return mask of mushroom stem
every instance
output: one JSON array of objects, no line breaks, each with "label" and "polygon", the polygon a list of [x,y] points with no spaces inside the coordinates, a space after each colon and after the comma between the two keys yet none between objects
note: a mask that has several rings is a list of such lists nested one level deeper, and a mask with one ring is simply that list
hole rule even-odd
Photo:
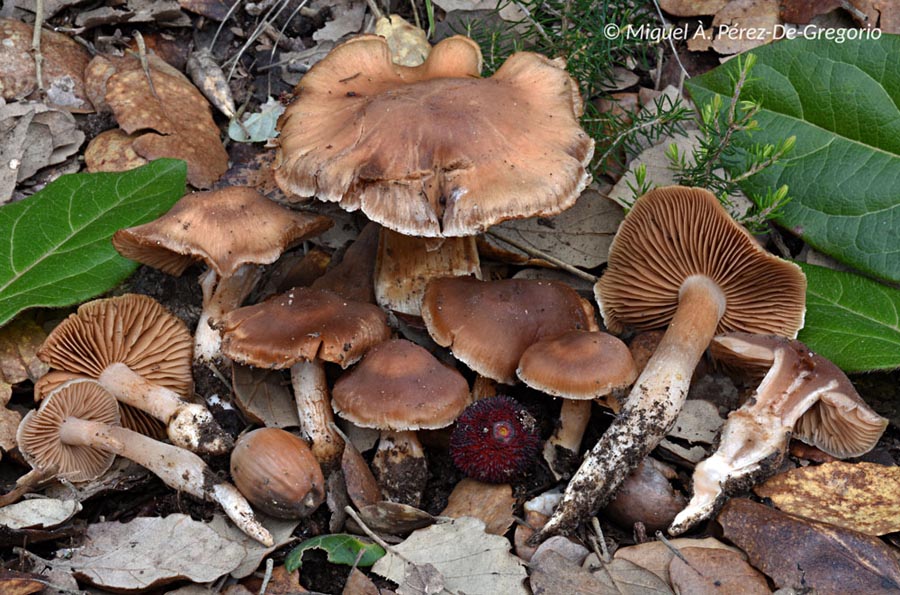
[{"label": "mushroom stem", "polygon": [[194,359],[199,362],[212,361],[221,356],[221,334],[210,326],[210,321],[218,320],[225,314],[239,307],[254,288],[261,277],[262,272],[260,267],[252,264],[241,265],[230,277],[219,277],[214,269],[209,269],[199,277],[203,296],[203,308],[195,331],[194,346]]},{"label": "mushroom stem", "polygon": [[677,309],[662,340],[634,385],[620,414],[585,458],[565,491],[563,501],[543,529],[532,538],[536,543],[557,533],[569,533],[608,503],[621,483],[659,443],[674,423],[686,398],[693,371],[711,340],[725,309],[725,297],[718,285],[706,276],[692,275],[685,280],[680,289]]},{"label": "mushroom stem", "polygon": [[558,480],[569,477],[577,461],[577,457],[583,436],[591,416],[591,400],[563,399],[560,414],[559,422],[554,433],[546,442],[544,446],[543,455],[556,479]]},{"label": "mushroom stem", "polygon": [[298,362],[291,367],[291,378],[303,437],[311,443],[311,450],[321,465],[327,468],[336,462],[342,454],[343,440],[332,428],[334,420],[323,363],[317,359],[309,362]]},{"label": "mushroom stem", "polygon": [[227,454],[233,446],[233,439],[222,430],[209,411],[202,405],[186,402],[175,392],[157,384],[150,382],[123,363],[112,363],[98,377],[99,383],[119,401],[143,411],[166,424],[168,437],[177,446],[191,451],[216,455]]},{"label": "mushroom stem", "polygon": [[415,431],[386,431],[382,433],[372,464],[372,468],[384,495],[387,500],[418,507],[427,479],[427,465],[424,451]]},{"label": "mushroom stem", "polygon": [[136,432],[120,427],[68,416],[60,426],[60,438],[63,443],[74,446],[87,446],[116,454],[140,464],[158,476],[167,485],[174,489],[186,492],[197,498],[218,503],[233,522],[246,534],[270,548],[275,542],[268,530],[259,523],[248,503],[235,488],[216,477],[198,456],[184,449],[154,440]]}]

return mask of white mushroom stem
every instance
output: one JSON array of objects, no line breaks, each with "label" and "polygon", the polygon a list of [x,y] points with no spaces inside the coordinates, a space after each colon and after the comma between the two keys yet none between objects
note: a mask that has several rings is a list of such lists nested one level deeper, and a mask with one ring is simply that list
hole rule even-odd
[{"label": "white mushroom stem", "polygon": [[563,399],[559,421],[554,433],[545,443],[543,453],[544,457],[557,480],[570,476],[580,448],[581,442],[591,416],[591,400]]},{"label": "white mushroom stem", "polygon": [[225,314],[240,307],[261,278],[262,268],[251,264],[244,264],[232,276],[220,278],[213,269],[208,269],[199,277],[203,296],[203,306],[194,336],[194,360],[201,362],[213,361],[221,356],[221,335],[210,326],[210,321],[218,320]]},{"label": "white mushroom stem", "polygon": [[386,499],[418,507],[427,479],[427,464],[424,451],[415,431],[390,431],[384,430],[381,435],[372,464],[372,468]]},{"label": "white mushroom stem", "polygon": [[683,282],[679,292],[679,304],[665,335],[634,385],[620,414],[585,458],[565,491],[563,501],[540,533],[533,538],[536,542],[556,533],[569,533],[608,503],[621,483],[657,445],[672,427],[684,403],[693,371],[714,335],[718,323],[725,311],[726,299],[719,286],[706,276],[692,275]]},{"label": "white mushroom stem", "polygon": [[341,455],[344,443],[341,437],[333,430],[334,418],[323,363],[318,359],[308,362],[298,362],[291,367],[291,379],[299,417],[302,436],[310,442],[313,454],[323,467],[333,465]]},{"label": "white mushroom stem", "polygon": [[115,363],[108,366],[98,377],[99,383],[119,401],[143,411],[166,424],[168,437],[175,445],[192,451],[216,455],[227,454],[233,446],[233,439],[223,431],[207,408],[198,404],[185,402],[178,394],[167,388],[150,382],[123,363]]},{"label": "white mushroom stem", "polygon": [[776,472],[784,456],[793,428],[802,415],[816,403],[822,395],[837,388],[838,380],[817,383],[810,378],[813,368],[801,366],[797,353],[792,349],[776,348],[772,366],[757,389],[756,394],[741,407],[730,414],[722,430],[718,449],[715,453],[696,467],[693,476],[693,495],[686,508],[677,515],[669,529],[669,534],[678,535],[712,515],[728,494],[748,488]]},{"label": "white mushroom stem", "polygon": [[229,517],[244,533],[268,547],[274,544],[271,534],[256,518],[249,504],[232,485],[226,483],[215,476],[198,456],[184,449],[160,442],[133,431],[120,427],[69,416],[60,426],[60,438],[63,443],[74,446],[86,446],[110,452],[133,461],[153,472],[167,485],[174,489],[186,492],[197,498],[218,503]]}]

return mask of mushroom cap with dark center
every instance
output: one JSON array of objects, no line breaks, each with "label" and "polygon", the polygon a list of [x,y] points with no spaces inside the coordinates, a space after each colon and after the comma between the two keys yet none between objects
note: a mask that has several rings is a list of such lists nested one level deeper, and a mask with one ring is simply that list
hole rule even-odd
[{"label": "mushroom cap with dark center", "polygon": [[286,194],[335,202],[348,211],[360,209],[371,219],[402,234],[429,237],[471,236],[502,220],[556,214],[571,206],[591,179],[586,167],[593,154],[594,142],[579,126],[582,105],[576,82],[567,73],[562,62],[529,52],[514,53],[491,78],[480,79],[481,53],[472,40],[457,36],[438,42],[422,66],[406,67],[393,64],[386,39],[368,34],[338,46],[304,76],[295,90],[297,97],[280,119],[275,179]]},{"label": "mushroom cap with dark center", "polygon": [[570,331],[561,335],[541,340],[528,347],[522,355],[517,371],[519,378],[529,386],[548,394],[568,399],[589,400],[604,396],[616,390],[623,389],[631,385],[637,377],[637,369],[628,347],[619,339],[606,333],[586,331]]},{"label": "mushroom cap with dark center", "polygon": [[60,429],[67,418],[71,417],[113,425],[119,425],[119,408],[116,399],[93,380],[73,380],[62,385],[47,396],[38,410],[32,411],[20,423],[17,434],[17,442],[21,453],[33,468],[45,470],[54,469],[56,476],[65,478],[74,483],[92,480],[101,475],[111,466],[116,455],[88,446],[76,446],[64,444],[60,438]]},{"label": "mushroom cap with dark center", "polygon": [[796,264],[778,258],[761,249],[751,235],[731,218],[712,193],[704,189],[673,186],[652,190],[638,199],[618,230],[610,250],[607,269],[594,289],[605,324],[612,333],[620,333],[627,327],[642,330],[665,327],[678,307],[680,287],[688,277],[699,275],[711,279],[721,290],[725,298],[725,311],[718,324],[717,332],[740,331],[794,337],[804,323],[806,279]]},{"label": "mushroom cap with dark center", "polygon": [[495,281],[482,281],[468,277],[446,277],[429,282],[423,298],[422,317],[431,336],[441,346],[449,346],[455,357],[480,374],[506,384],[515,384],[518,361],[529,346],[542,339],[556,336],[571,330],[597,330],[593,307],[569,286],[562,283],[521,279],[510,279]]},{"label": "mushroom cap with dark center", "polygon": [[748,368],[752,375],[761,377],[773,365],[775,349],[789,349],[797,353],[803,370],[785,370],[785,373],[798,374],[802,371],[809,374],[809,379],[796,390],[817,391],[829,383],[835,382],[835,387],[822,393],[818,400],[795,422],[793,437],[840,458],[859,456],[874,448],[889,422],[873,411],[860,396],[849,379],[835,364],[823,357],[810,351],[803,343],[777,336],[733,332],[716,337],[710,345],[710,353],[717,360],[738,368]]},{"label": "mushroom cap with dark center", "polygon": [[228,313],[212,324],[223,333],[222,352],[234,361],[258,367],[279,369],[288,368],[296,363],[318,359],[339,364],[345,368],[359,360],[371,347],[390,338],[385,312],[371,304],[347,300],[329,291],[298,287],[254,305],[243,307]]},{"label": "mushroom cap with dark center", "polygon": [[459,372],[443,364],[422,346],[400,339],[386,342],[372,348],[356,367],[337,381],[332,392],[332,403],[336,413],[359,426],[394,431],[405,431],[442,428],[450,425],[470,402],[470,394],[467,382]]},{"label": "mushroom cap with dark center", "polygon": [[117,231],[113,237],[113,245],[119,253],[128,258],[177,276],[193,263],[203,261],[221,277],[230,277],[243,264],[269,264],[278,259],[282,252],[306,238],[327,230],[332,224],[331,220],[324,216],[289,210],[276,204],[252,188],[246,187],[229,187],[216,190],[185,195],[163,216],[149,223]]}]

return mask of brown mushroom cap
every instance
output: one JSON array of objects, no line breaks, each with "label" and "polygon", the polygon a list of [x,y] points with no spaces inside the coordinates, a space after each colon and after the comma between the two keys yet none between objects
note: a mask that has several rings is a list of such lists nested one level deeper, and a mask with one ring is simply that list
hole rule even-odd
[{"label": "brown mushroom cap", "polygon": [[390,338],[390,332],[384,312],[375,305],[346,300],[330,291],[301,288],[295,288],[287,292],[272,297],[263,302],[232,311],[213,324],[223,333],[222,352],[234,361],[259,367],[282,369],[302,361],[311,361],[317,358],[346,367],[359,360],[369,348]]},{"label": "brown mushroom cap", "polygon": [[56,476],[65,478],[74,483],[92,480],[101,475],[110,467],[116,455],[112,453],[87,446],[75,446],[64,444],[60,438],[60,428],[67,418],[72,417],[113,425],[119,425],[119,410],[117,400],[95,382],[88,380],[75,380],[64,385],[46,397],[38,410],[29,412],[20,424],[17,433],[17,441],[21,453],[33,468],[45,470],[54,469]]},{"label": "brown mushroom cap", "polygon": [[687,278],[694,275],[706,276],[717,284],[725,296],[726,308],[717,328],[718,333],[734,330],[794,337],[804,323],[806,279],[796,264],[778,258],[762,250],[749,233],[733,221],[712,193],[704,189],[675,186],[655,189],[638,199],[619,229],[610,250],[608,268],[594,289],[604,321],[610,332],[621,333],[626,326],[641,330],[665,327],[677,309],[680,288]]},{"label": "brown mushroom cap", "polygon": [[823,357],[813,353],[801,342],[776,336],[766,336],[733,332],[715,338],[710,347],[710,353],[716,359],[735,366],[748,366],[759,373],[773,364],[775,350],[781,348],[794,350],[799,356],[803,370],[786,370],[785,373],[809,373],[809,379],[797,390],[806,392],[819,390],[833,381],[836,386],[823,392],[815,403],[795,422],[793,437],[812,445],[835,457],[844,458],[862,455],[874,448],[889,422],[873,411],[862,399],[849,379],[835,364]]},{"label": "brown mushroom cap", "polygon": [[467,382],[459,372],[444,365],[424,348],[409,341],[400,339],[381,343],[370,350],[359,365],[336,381],[332,395],[332,404],[338,414],[359,426],[394,431],[403,431],[441,428],[450,425],[470,402],[470,394]]},{"label": "brown mushroom cap", "polygon": [[515,384],[517,364],[526,348],[544,338],[557,336],[569,330],[597,330],[592,306],[578,295],[574,289],[562,283],[520,279],[510,279],[486,282],[467,277],[435,279],[427,285],[422,306],[422,317],[431,336],[441,346],[449,346],[455,357],[480,374],[506,384]]},{"label": "brown mushroom cap", "polygon": [[335,202],[348,211],[360,209],[372,220],[403,234],[430,237],[471,236],[500,221],[514,218],[555,215],[571,206],[591,179],[586,167],[593,155],[593,141],[578,125],[582,106],[576,83],[560,63],[529,52],[516,53],[490,78],[480,80],[481,52],[473,41],[457,36],[438,42],[423,65],[408,68],[393,64],[386,39],[366,34],[339,46],[309,71],[294,90],[298,98],[281,117],[275,169],[275,180],[286,194]]},{"label": "brown mushroom cap", "polygon": [[190,194],[179,200],[166,215],[146,224],[117,231],[112,240],[117,251],[124,256],[177,276],[196,261],[202,260],[220,276],[229,278],[243,264],[271,264],[288,248],[308,237],[325,231],[333,224],[329,218],[291,210],[281,207],[250,187],[229,187],[213,191]]},{"label": "brown mushroom cap", "polygon": [[519,378],[529,386],[548,394],[569,399],[584,400],[595,399],[631,385],[637,377],[637,369],[628,347],[619,339],[606,333],[579,330],[567,332],[561,335],[539,341],[528,347],[522,355],[517,371]]}]

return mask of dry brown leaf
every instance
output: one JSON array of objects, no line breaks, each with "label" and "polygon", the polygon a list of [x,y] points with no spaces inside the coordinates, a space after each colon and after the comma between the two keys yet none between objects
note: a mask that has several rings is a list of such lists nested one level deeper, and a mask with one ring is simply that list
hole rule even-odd
[{"label": "dry brown leaf", "polygon": [[234,392],[234,403],[252,422],[269,427],[284,428],[300,426],[296,402],[285,382],[283,375],[275,371],[233,364],[232,377]]},{"label": "dry brown leaf", "polygon": [[689,547],[680,549],[681,557],[674,557],[670,563],[669,572],[673,588],[680,593],[689,593],[693,595],[712,595],[726,593],[733,595],[766,595],[771,593],[765,577],[745,561],[740,554],[724,549],[698,548]]},{"label": "dry brown leaf", "polygon": [[[715,441],[717,435],[725,420],[719,416],[717,407],[708,401],[697,399],[687,399],[672,429],[664,440],[660,443],[660,447],[677,456],[691,462],[696,463],[708,456],[707,447]],[[672,438],[678,439],[680,442],[673,441]]]},{"label": "dry brown leaf", "polygon": [[227,14],[231,4],[225,0],[177,0],[182,9],[201,15],[216,21],[223,21]]},{"label": "dry brown leaf", "polygon": [[46,585],[45,580],[38,575],[13,571],[2,569],[0,572],[0,591],[5,595],[27,595],[42,591]]},{"label": "dry brown leaf", "polygon": [[449,497],[448,504],[440,515],[457,518],[465,516],[478,518],[485,523],[487,533],[498,535],[504,535],[514,522],[513,511],[516,503],[510,484],[486,484],[466,477],[455,486]]},{"label": "dry brown leaf", "polygon": [[[299,570],[288,572],[284,565],[274,566],[269,580],[264,591],[266,595],[292,595],[298,593],[306,593],[308,591],[300,585],[299,580],[300,575]],[[261,593],[263,578],[257,572],[257,575],[244,579],[241,583],[251,593]]]},{"label": "dry brown leaf", "polygon": [[871,535],[882,535],[900,530],[900,467],[886,466],[870,463],[849,463],[839,461],[796,469],[775,476],[753,489],[759,496],[771,499],[778,508],[786,512],[829,523]]},{"label": "dry brown leaf", "polygon": [[728,2],[728,0],[659,0],[660,8],[671,15],[683,17],[713,15],[723,8]]},{"label": "dry brown leaf", "polygon": [[293,519],[277,519],[257,513],[257,518],[272,535],[274,542],[273,547],[266,547],[248,536],[241,531],[223,515],[215,515],[207,525],[226,540],[241,547],[243,551],[243,556],[239,563],[230,573],[234,578],[244,578],[254,572],[266,556],[280,547],[295,540],[291,535],[301,521]]},{"label": "dry brown leaf", "polygon": [[90,10],[84,10],[79,12],[75,20],[75,25],[89,29],[104,25],[127,23],[135,24],[142,23],[157,23],[177,27],[191,26],[191,22],[188,16],[181,12],[180,6],[173,0],[127,0],[116,6],[103,6]]},{"label": "dry brown leaf", "polygon": [[380,592],[376,585],[362,572],[354,568],[349,575],[343,591],[343,595],[380,595]]},{"label": "dry brown leaf", "polygon": [[900,588],[900,564],[890,547],[878,538],[833,525],[809,520],[801,517],[784,513],[747,499],[738,498],[728,501],[717,519],[723,528],[725,537],[746,552],[752,565],[770,577],[777,586],[804,590],[813,589],[820,593],[865,593],[869,595],[884,593],[896,593]]},{"label": "dry brown leaf", "polygon": [[601,562],[592,554],[585,562],[584,567],[574,563],[556,551],[551,551],[539,557],[533,558],[530,568],[530,585],[534,595],[556,595],[564,593],[575,595],[617,594],[640,595],[660,595],[673,593],[669,586],[652,573],[626,560],[614,560],[605,564]]},{"label": "dry brown leaf", "polygon": [[19,317],[0,329],[0,379],[4,380],[10,384],[16,384],[28,380],[35,381],[48,372],[49,366],[37,357],[37,352],[46,337],[46,332],[32,320],[26,317]]},{"label": "dry brown leaf", "polygon": [[726,6],[716,13],[713,23],[713,29],[717,35],[711,46],[719,53],[728,55],[746,51],[764,44],[771,42],[776,31],[776,25],[780,24],[778,0],[731,0]]},{"label": "dry brown leaf", "polygon": [[[622,548],[616,551],[614,558],[627,560],[650,571],[668,584],[670,583],[669,566],[675,554],[664,542],[654,541]],[[669,544],[679,550],[687,547],[702,548],[724,549],[743,555],[738,549],[727,545],[711,537],[710,537],[702,539],[678,538],[669,540]]]},{"label": "dry brown leaf", "polygon": [[366,0],[336,0],[329,3],[331,18],[325,25],[313,34],[313,39],[318,42],[325,41],[337,41],[345,36],[361,32],[366,12]]},{"label": "dry brown leaf", "polygon": [[784,22],[801,25],[807,24],[816,16],[827,13],[841,6],[841,0],[781,0],[780,5],[780,17]]},{"label": "dry brown leaf", "polygon": [[36,498],[25,500],[0,508],[0,526],[13,530],[18,530],[28,528],[51,528],[60,525],[82,510],[81,504],[74,500],[58,500],[50,498]]},{"label": "dry brown leaf", "polygon": [[133,144],[135,137],[126,133],[120,129],[111,129],[101,133],[92,139],[85,151],[84,156],[86,167],[89,172],[118,172],[127,171],[148,164],[148,160],[140,156],[134,151]]},{"label": "dry brown leaf", "polygon": [[358,509],[375,504],[381,500],[381,491],[375,478],[370,468],[352,442],[347,440],[342,455],[341,467],[344,477],[347,493],[354,506]]},{"label": "dry brown leaf", "polygon": [[379,18],[375,27],[375,33],[387,39],[393,62],[403,66],[413,67],[422,64],[430,53],[431,47],[427,40],[425,31],[409,23],[398,15],[393,14],[386,17]]},{"label": "dry brown leaf", "polygon": [[339,263],[330,269],[321,277],[312,283],[311,287],[315,289],[324,289],[335,292],[347,299],[371,303],[375,303],[374,290],[374,268],[377,255],[379,232],[380,226],[370,221],[360,232],[352,244],[348,247]]},{"label": "dry brown leaf", "polygon": [[385,501],[380,501],[375,504],[363,507],[358,511],[360,517],[369,528],[378,533],[384,533],[398,535],[403,535],[433,524],[436,520],[430,514],[414,507],[400,503]]}]

